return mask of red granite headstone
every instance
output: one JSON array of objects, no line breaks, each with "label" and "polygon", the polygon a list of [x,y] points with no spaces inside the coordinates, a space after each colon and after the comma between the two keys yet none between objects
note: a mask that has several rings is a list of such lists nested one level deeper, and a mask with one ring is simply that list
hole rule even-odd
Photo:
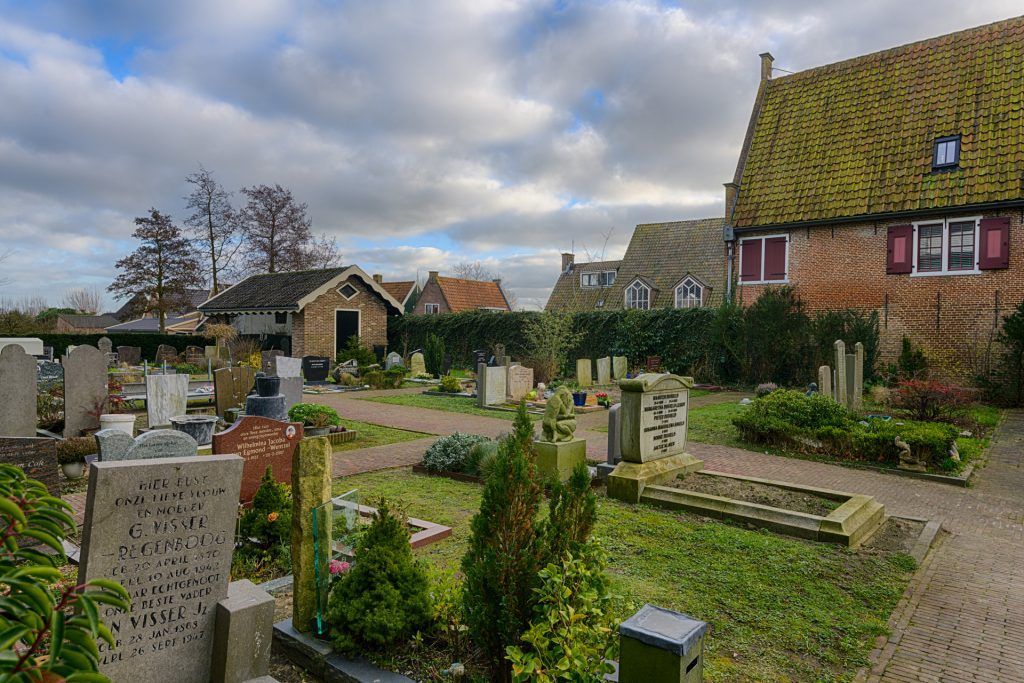
[{"label": "red granite headstone", "polygon": [[270,465],[275,481],[290,484],[294,450],[303,437],[302,423],[290,423],[257,416],[243,416],[227,430],[213,435],[212,454],[238,454],[244,461],[240,494],[240,502],[249,503],[254,497],[266,468]]},{"label": "red granite headstone", "polygon": [[17,466],[21,468],[29,478],[41,481],[53,496],[60,496],[60,488],[56,450],[56,440],[49,438],[21,437],[0,437],[0,462]]}]

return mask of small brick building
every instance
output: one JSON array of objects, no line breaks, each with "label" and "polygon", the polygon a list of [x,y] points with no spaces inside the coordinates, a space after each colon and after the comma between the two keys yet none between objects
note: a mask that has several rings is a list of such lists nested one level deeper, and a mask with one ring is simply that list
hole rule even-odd
[{"label": "small brick building", "polygon": [[511,307],[498,279],[490,281],[482,281],[439,276],[438,271],[430,271],[428,279],[412,310],[413,314],[430,314],[455,313],[473,310],[487,310],[501,312],[509,312]]},{"label": "small brick building", "polygon": [[969,382],[994,359],[994,338],[1004,317],[1024,299],[1024,244],[1021,221],[1024,204],[1024,76],[1024,18],[1016,18],[773,79],[771,54],[762,54],[760,86],[733,182],[726,184],[728,266],[738,302],[751,303],[769,286],[789,284],[809,310],[852,308],[879,314],[883,363],[896,360],[903,335],[924,349],[934,367],[945,377]]},{"label": "small brick building", "polygon": [[365,346],[382,350],[387,344],[387,317],[403,313],[402,304],[377,282],[356,265],[335,268],[253,275],[200,305],[199,310],[214,321],[231,323],[244,336],[287,338],[290,355],[297,357],[311,355],[333,358],[352,336],[357,336]]}]

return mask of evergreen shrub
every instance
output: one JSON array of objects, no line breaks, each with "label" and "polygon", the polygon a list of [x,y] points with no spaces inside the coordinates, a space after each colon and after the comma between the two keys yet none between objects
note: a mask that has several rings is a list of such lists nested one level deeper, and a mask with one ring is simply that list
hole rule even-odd
[{"label": "evergreen shrub", "polygon": [[437,439],[427,450],[424,455],[423,464],[426,469],[435,472],[460,472],[465,470],[470,451],[473,446],[488,439],[482,436],[466,433],[456,432]]}]

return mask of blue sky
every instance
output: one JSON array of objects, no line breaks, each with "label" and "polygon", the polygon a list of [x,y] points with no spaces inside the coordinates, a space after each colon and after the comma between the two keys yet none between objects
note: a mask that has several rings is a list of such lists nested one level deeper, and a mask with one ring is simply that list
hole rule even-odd
[{"label": "blue sky", "polygon": [[132,219],[154,206],[182,219],[187,175],[203,163],[230,190],[258,183],[281,183],[308,205],[315,231],[335,235],[347,261],[395,279],[449,269],[461,260],[481,260],[514,291],[525,308],[542,306],[559,269],[559,252],[575,247],[577,258],[621,256],[635,223],[722,215],[722,182],[730,180],[757,84],[760,51],[772,51],[778,67],[794,71],[1011,16],[1019,11],[1017,2],[934,0],[924,15],[915,2],[711,2],[488,0],[390,1],[181,0],[175,3],[0,1],[0,255],[0,278],[11,278],[0,299],[42,296],[55,305],[70,287],[105,286],[114,278],[113,263],[131,249]]}]

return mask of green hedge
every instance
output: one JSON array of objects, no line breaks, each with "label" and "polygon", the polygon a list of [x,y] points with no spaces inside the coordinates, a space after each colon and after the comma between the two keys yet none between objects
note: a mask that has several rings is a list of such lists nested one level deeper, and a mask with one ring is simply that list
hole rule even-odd
[{"label": "green hedge", "polygon": [[181,354],[188,345],[202,347],[215,344],[215,339],[196,335],[172,335],[152,333],[90,334],[69,334],[44,333],[28,335],[42,339],[44,346],[53,346],[55,359],[65,353],[67,346],[88,345],[95,346],[100,338],[107,337],[111,340],[114,350],[119,346],[136,346],[142,348],[141,357],[151,361],[155,358],[158,346],[162,344],[172,346]]}]

